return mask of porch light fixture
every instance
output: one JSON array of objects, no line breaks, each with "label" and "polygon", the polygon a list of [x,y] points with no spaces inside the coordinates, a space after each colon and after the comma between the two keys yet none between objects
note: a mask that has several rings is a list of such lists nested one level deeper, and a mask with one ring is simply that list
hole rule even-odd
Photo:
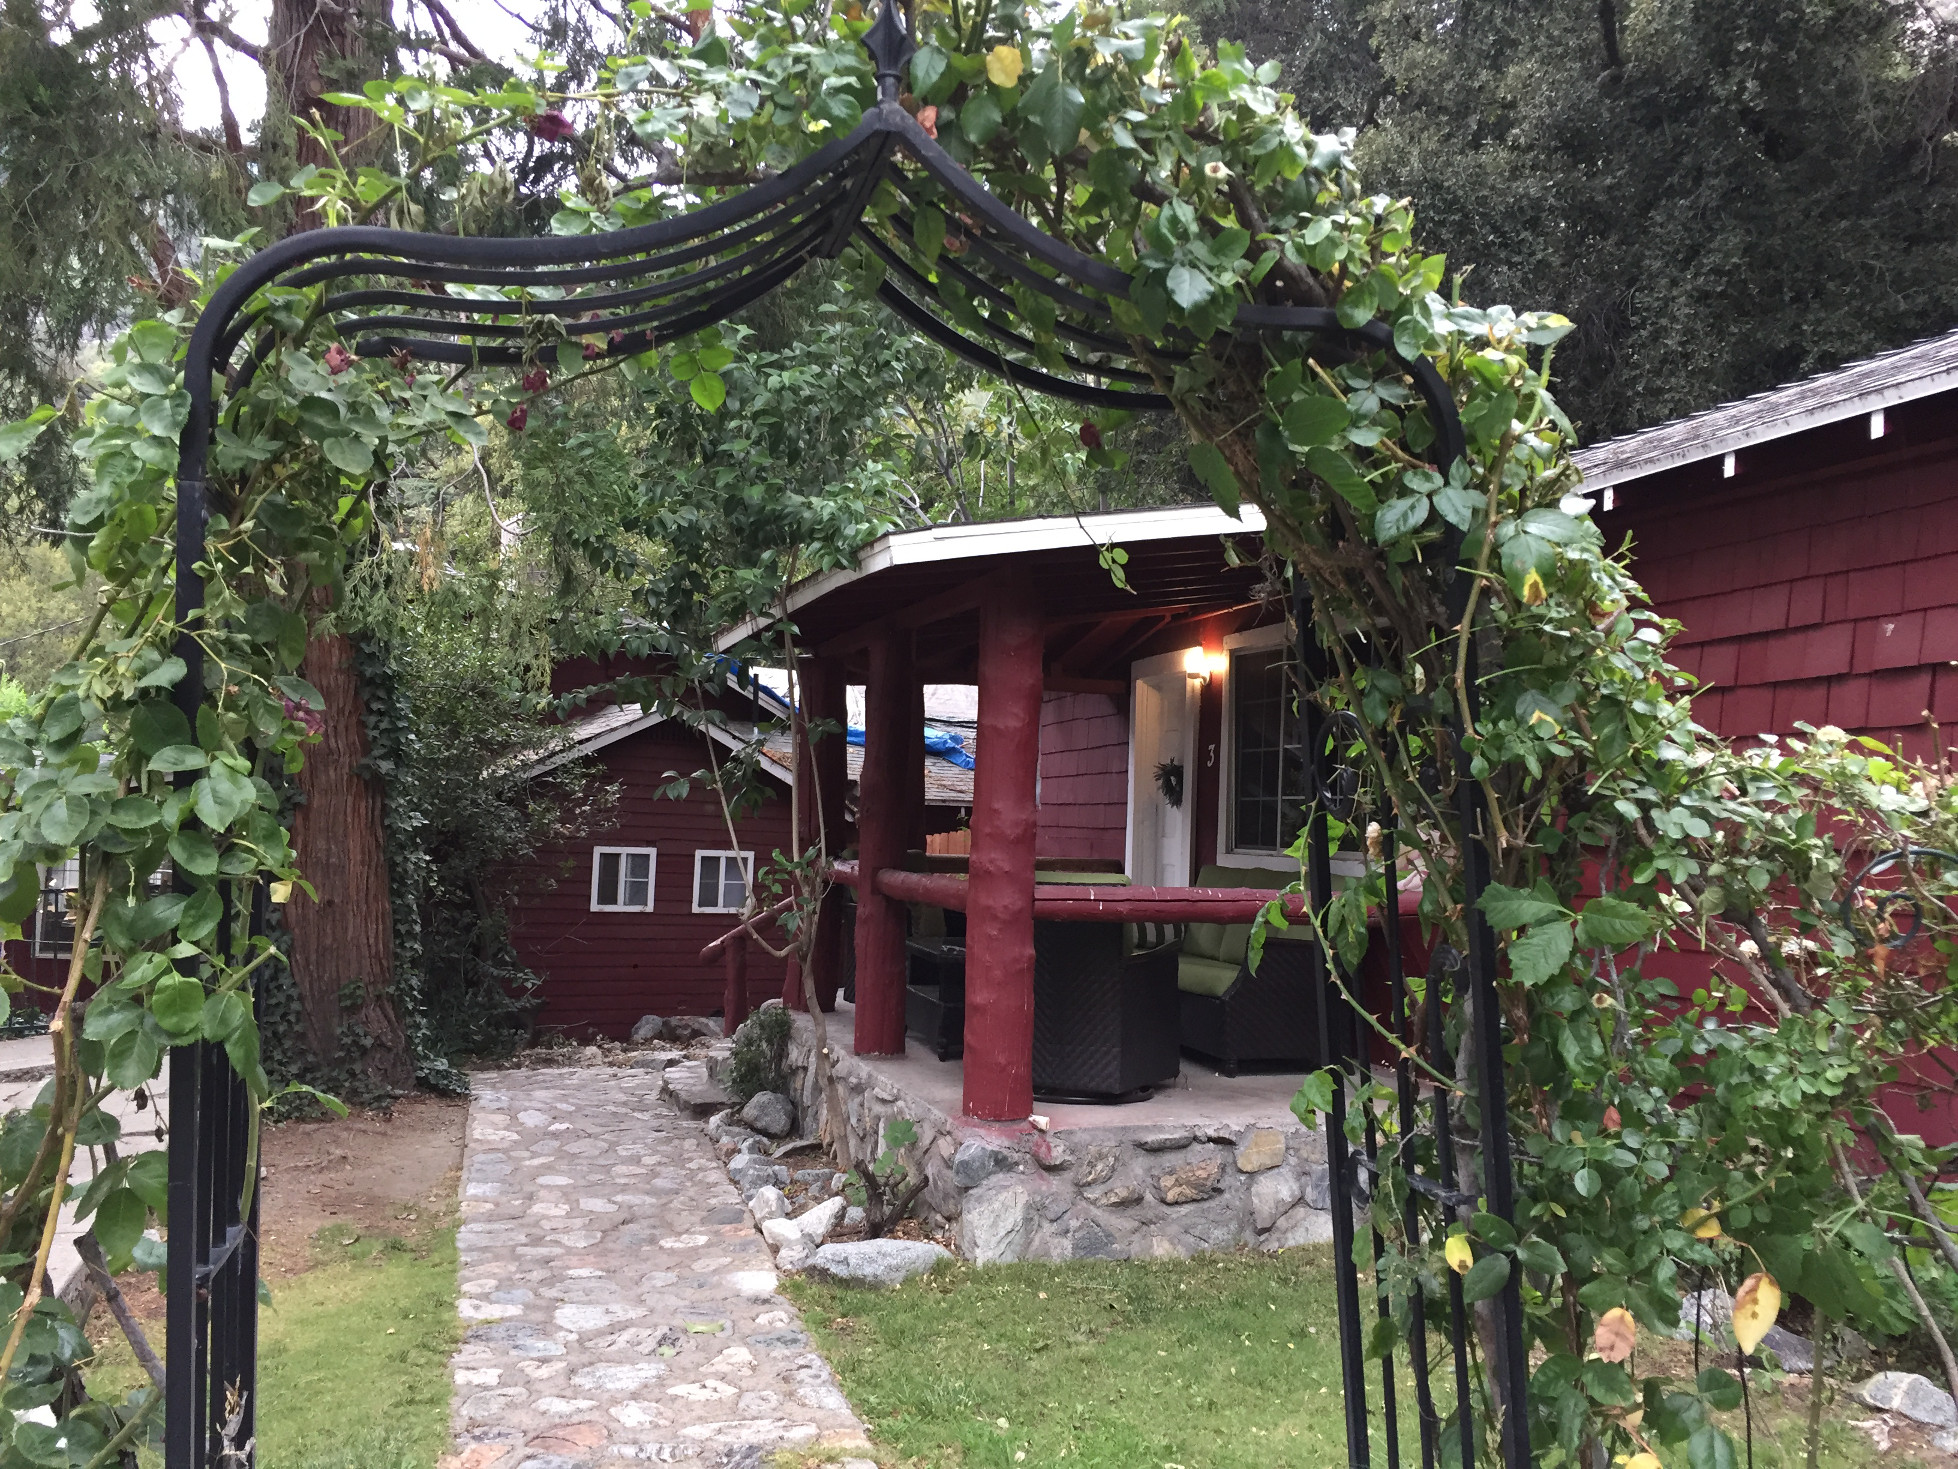
[{"label": "porch light fixture", "polygon": [[1184,671],[1187,677],[1207,684],[1213,676],[1224,674],[1228,668],[1228,655],[1222,652],[1211,653],[1199,646],[1188,649],[1184,656]]}]

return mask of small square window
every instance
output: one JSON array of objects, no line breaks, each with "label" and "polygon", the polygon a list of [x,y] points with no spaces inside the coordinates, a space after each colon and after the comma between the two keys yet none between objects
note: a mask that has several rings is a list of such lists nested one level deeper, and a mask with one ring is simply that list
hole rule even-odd
[{"label": "small square window", "polygon": [[71,901],[80,884],[80,858],[69,858],[58,866],[43,868],[41,892],[35,915],[33,953],[39,958],[66,958],[71,955],[75,929]]},{"label": "small square window", "polygon": [[752,878],[753,852],[697,851],[694,893],[694,912],[739,912],[744,905]]},{"label": "small square window", "polygon": [[592,911],[651,911],[653,907],[653,884],[656,861],[656,848],[594,848]]}]

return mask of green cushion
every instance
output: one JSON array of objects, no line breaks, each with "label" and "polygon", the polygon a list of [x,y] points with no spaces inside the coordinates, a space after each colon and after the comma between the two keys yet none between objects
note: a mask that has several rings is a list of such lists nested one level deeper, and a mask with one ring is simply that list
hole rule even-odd
[{"label": "green cushion", "polygon": [[1036,870],[1035,881],[1037,885],[1059,884],[1113,886],[1128,885],[1129,880],[1126,874],[1109,872],[1050,871]]},{"label": "green cushion", "polygon": [[1240,965],[1191,955],[1186,952],[1178,961],[1178,988],[1189,993],[1211,996],[1221,996],[1234,984],[1240,971]]},{"label": "green cushion", "polygon": [[1289,886],[1298,874],[1291,871],[1259,868],[1229,867],[1209,865],[1200,870],[1196,886],[1207,888],[1248,888],[1279,889]]},{"label": "green cushion", "polygon": [[1221,948],[1218,957],[1220,961],[1234,965],[1244,963],[1253,926],[1248,924],[1234,924],[1225,927]]},{"label": "green cushion", "polygon": [[1186,928],[1182,951],[1185,955],[1212,960],[1221,960],[1226,926],[1213,923],[1190,923]]}]

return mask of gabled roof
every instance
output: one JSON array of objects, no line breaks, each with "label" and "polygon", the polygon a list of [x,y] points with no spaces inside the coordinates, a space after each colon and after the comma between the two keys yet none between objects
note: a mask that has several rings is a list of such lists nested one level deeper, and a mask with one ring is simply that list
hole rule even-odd
[{"label": "gabled roof", "polygon": [[[885,534],[859,552],[854,567],[827,571],[803,580],[790,590],[786,610],[790,615],[844,587],[883,572],[910,567],[945,564],[948,577],[956,580],[957,564],[1007,555],[1076,550],[1092,551],[1110,545],[1128,548],[1159,541],[1192,540],[1263,532],[1265,519],[1255,505],[1242,506],[1241,518],[1232,518],[1215,505],[1200,504],[1071,515],[936,525]],[[752,617],[720,636],[716,646],[727,650],[774,623],[774,615]]]},{"label": "gabled roof", "polygon": [[1891,406],[1958,388],[1958,329],[1777,388],[1579,450],[1573,456],[1588,489],[1599,489],[1742,449],[1807,429],[1861,416]]}]

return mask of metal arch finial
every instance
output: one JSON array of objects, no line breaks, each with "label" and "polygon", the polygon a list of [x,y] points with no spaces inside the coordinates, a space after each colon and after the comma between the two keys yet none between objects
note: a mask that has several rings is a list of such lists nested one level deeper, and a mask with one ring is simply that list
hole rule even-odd
[{"label": "metal arch finial", "polygon": [[911,40],[899,0],[883,0],[880,14],[863,39],[874,65],[880,102],[895,102],[901,92],[904,69],[915,48]]}]

